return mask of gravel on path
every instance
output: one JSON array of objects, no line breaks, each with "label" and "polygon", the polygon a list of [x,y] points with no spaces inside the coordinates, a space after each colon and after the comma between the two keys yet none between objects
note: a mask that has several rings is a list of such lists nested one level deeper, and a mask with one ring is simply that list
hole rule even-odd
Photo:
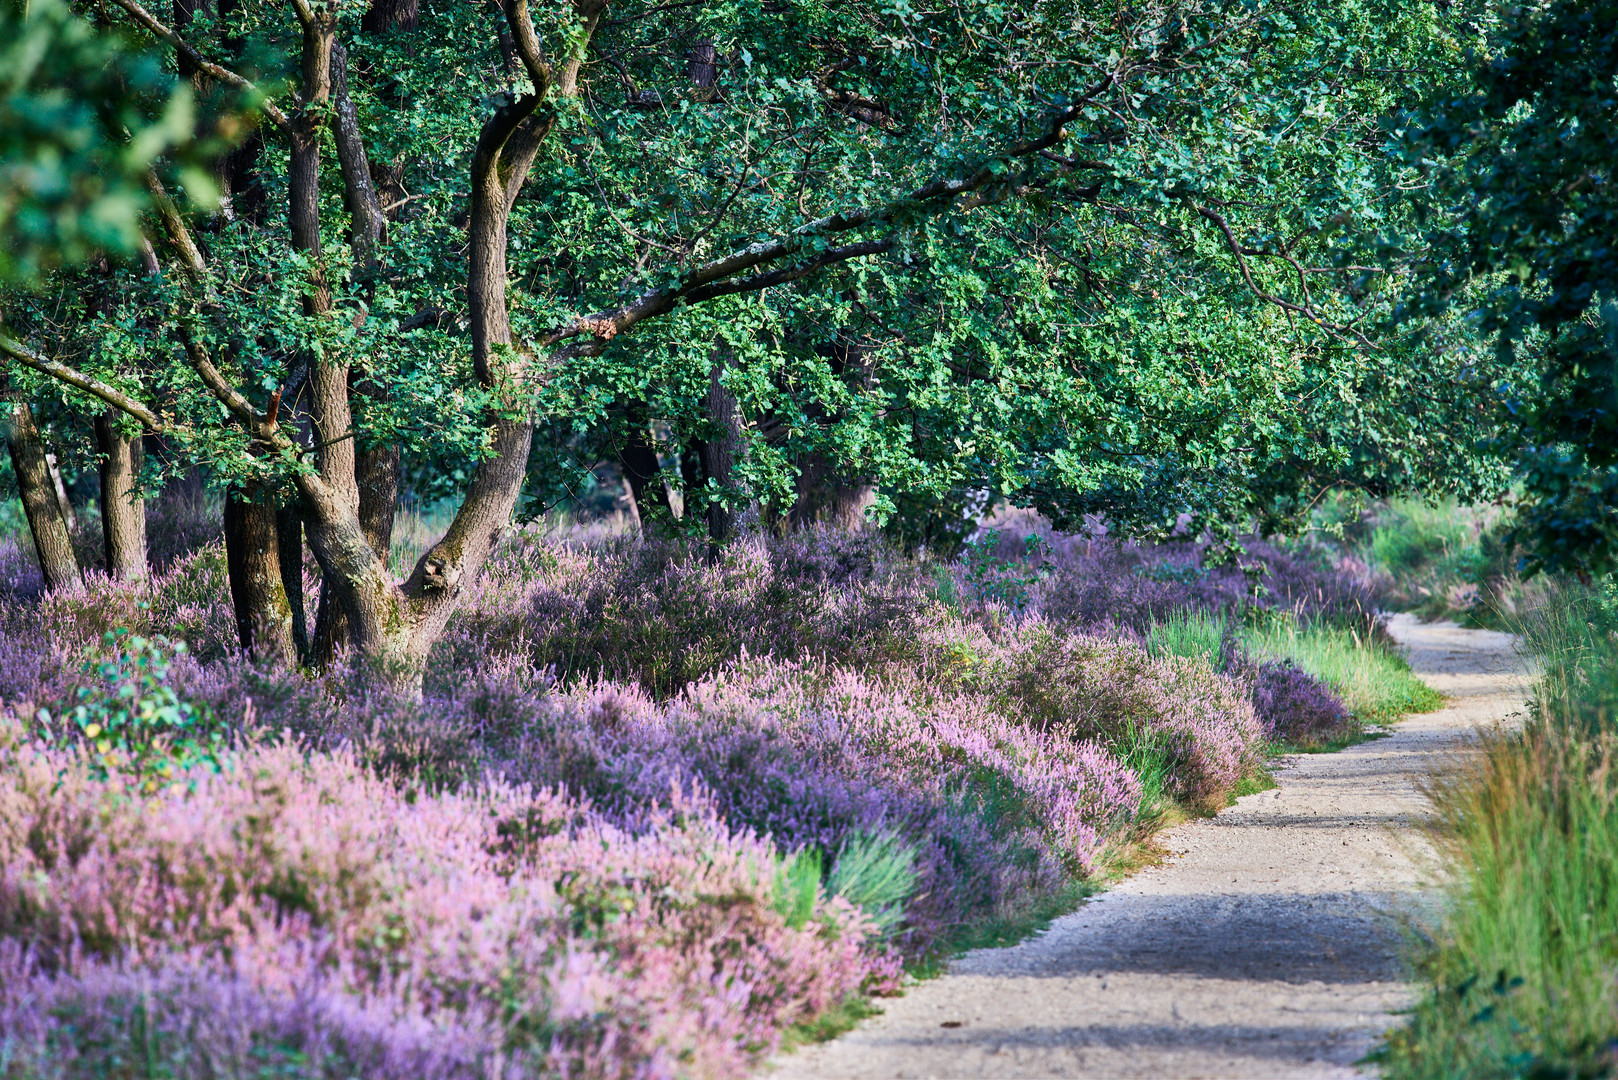
[{"label": "gravel on path", "polygon": [[777,1057],[768,1066],[774,1080],[821,1078],[1111,1077],[1348,1077],[1412,997],[1401,967],[1398,919],[1421,902],[1429,852],[1413,822],[1426,811],[1417,783],[1464,747],[1469,733],[1522,712],[1529,682],[1511,636],[1398,617],[1389,625],[1419,676],[1451,699],[1441,711],[1403,718],[1390,735],[1332,754],[1294,756],[1275,772],[1280,788],[1244,797],[1218,816],[1177,826],[1158,837],[1169,858],[1130,877],[1018,946],[972,952],[953,962],[948,974],[881,1003],[884,1012],[837,1040]]}]

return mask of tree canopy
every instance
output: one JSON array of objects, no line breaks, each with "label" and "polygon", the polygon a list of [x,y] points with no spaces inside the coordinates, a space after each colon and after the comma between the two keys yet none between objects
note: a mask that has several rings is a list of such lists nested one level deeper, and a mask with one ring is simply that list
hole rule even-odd
[{"label": "tree canopy", "polygon": [[1618,3],[1561,1],[1513,7],[1469,58],[1470,82],[1429,105],[1425,123],[1412,129],[1407,152],[1431,183],[1413,203],[1426,230],[1419,235],[1424,289],[1410,310],[1418,318],[1445,311],[1459,313],[1497,350],[1500,365],[1522,374],[1503,399],[1510,427],[1520,432],[1521,472],[1527,495],[1521,533],[1537,564],[1557,569],[1596,570],[1618,563],[1618,189],[1613,181],[1618,142]]},{"label": "tree canopy", "polygon": [[1124,9],[1072,0],[1023,5],[921,5],[803,0],[475,5],[182,3],[171,25],[134,0],[113,0],[100,15],[162,56],[196,99],[199,131],[257,117],[241,145],[211,163],[223,198],[212,209],[148,176],[154,257],[65,272],[6,304],[18,366],[92,408],[117,407],[255,506],[294,508],[329,580],[371,580],[387,596],[382,516],[400,476],[460,501],[462,516],[403,586],[412,615],[375,625],[436,625],[513,511],[578,487],[602,460],[616,462],[647,522],[703,524],[717,542],[752,508],[769,521],[881,519],[955,497],[1008,498],[1069,523],[1093,513],[1130,532],[1295,528],[1327,490],[1447,492],[1493,498],[1509,483],[1521,441],[1508,415],[1521,357],[1485,354],[1462,310],[1432,301],[1402,327],[1412,273],[1474,233],[1456,218],[1451,240],[1391,243],[1431,228],[1434,164],[1404,151],[1411,116],[1465,96],[1469,49],[1493,48],[1488,18],[1466,6],[1341,0],[1304,9],[1253,0],[1165,0]]}]

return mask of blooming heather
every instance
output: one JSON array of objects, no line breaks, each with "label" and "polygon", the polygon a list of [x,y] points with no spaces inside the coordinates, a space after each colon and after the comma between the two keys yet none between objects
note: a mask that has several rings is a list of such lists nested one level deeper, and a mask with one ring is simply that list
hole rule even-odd
[{"label": "blooming heather", "polygon": [[[121,1060],[147,1060],[177,1076],[277,1074],[386,1077],[739,1075],[772,1049],[784,1029],[864,989],[893,986],[900,960],[938,953],[982,921],[1021,917],[1073,879],[1096,873],[1151,820],[1149,798],[1216,808],[1255,761],[1263,739],[1322,730],[1330,718],[1290,670],[1260,663],[1217,674],[1206,661],[1152,657],[1130,631],[1131,619],[1159,602],[1163,573],[1114,575],[1122,615],[1098,621],[1061,566],[1088,567],[1063,540],[1026,609],[973,601],[871,538],[809,533],[783,540],[748,537],[711,562],[697,547],[621,537],[585,544],[517,535],[483,575],[431,661],[424,698],[403,698],[348,660],[315,677],[237,655],[221,548],[180,551],[146,584],[115,583],[92,571],[83,596],[0,597],[0,811],[0,1056],[29,1076],[104,1076]],[[231,733],[218,773],[197,767],[168,787],[144,794],[86,770],[64,725],[103,632],[122,626],[187,639],[169,685]],[[880,852],[891,868],[880,904],[867,914],[831,891],[857,879],[845,851]]]},{"label": "blooming heather", "polygon": [[[91,776],[71,754],[28,743],[13,729],[0,778],[0,932],[10,941],[8,990],[0,992],[0,1040],[12,1055],[49,1060],[66,1033],[61,1010],[41,1011],[54,1000],[109,1030],[124,1024],[136,989],[156,990],[175,1046],[210,1031],[224,1056],[256,1043],[326,1054],[369,1075],[488,1075],[496,1066],[583,1076],[739,1074],[775,1045],[782,1027],[832,1006],[882,970],[861,947],[869,926],[862,915],[839,900],[818,900],[809,921],[795,928],[772,905],[776,856],[770,843],[727,827],[703,804],[671,792],[669,809],[634,834],[605,823],[585,804],[545,791],[495,785],[410,799],[342,753],[306,755],[284,742],[243,751],[217,773],[201,772],[149,798]],[[219,1017],[200,1019],[197,1004],[218,989],[232,1007]]]}]

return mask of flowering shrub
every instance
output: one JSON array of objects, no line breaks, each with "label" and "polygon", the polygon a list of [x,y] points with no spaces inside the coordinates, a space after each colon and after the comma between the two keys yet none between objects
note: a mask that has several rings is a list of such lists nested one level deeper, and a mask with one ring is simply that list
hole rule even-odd
[{"label": "flowering shrub", "polygon": [[550,671],[563,682],[596,675],[637,684],[655,697],[666,698],[744,653],[788,658],[817,657],[857,666],[877,661],[902,645],[919,609],[920,580],[915,568],[889,553],[876,537],[816,532],[776,541],[751,536],[726,547],[719,562],[709,562],[701,545],[618,536],[590,549],[515,540],[488,571],[452,622],[429,679],[439,684],[517,657],[522,663],[502,669],[512,675]]},{"label": "flowering shrub", "polygon": [[1257,661],[1244,656],[1232,672],[1250,685],[1251,699],[1268,740],[1307,746],[1317,745],[1348,734],[1352,729],[1353,717],[1340,699],[1327,687],[1289,660],[1279,659]]},{"label": "flowering shrub", "polygon": [[923,641],[927,656],[923,670],[935,685],[957,685],[987,694],[1008,714],[1041,731],[1079,742],[1094,742],[1127,759],[1146,752],[1160,760],[1170,796],[1199,807],[1217,809],[1245,772],[1257,764],[1263,730],[1242,683],[1214,671],[1205,658],[1153,657],[1144,646],[1126,636],[1066,631],[1035,617],[1016,625],[992,630],[965,624],[938,624]]},{"label": "flowering shrub", "polygon": [[[424,699],[403,698],[343,661],[316,677],[237,655],[220,546],[181,553],[147,584],[119,584],[90,573],[84,595],[1,600],[0,820],[0,1044],[27,1076],[102,1075],[123,1059],[157,1062],[174,1075],[483,1076],[497,1060],[509,1075],[732,1075],[747,1071],[789,1026],[859,990],[892,986],[901,960],[936,953],[985,920],[1018,918],[1146,833],[1160,799],[1220,807],[1268,738],[1308,741],[1331,727],[1330,701],[1295,669],[1273,662],[1154,655],[1130,628],[1169,601],[1223,610],[1235,587],[1176,554],[1114,551],[1117,610],[1095,620],[1072,538],[1048,537],[1006,553],[985,541],[973,567],[931,568],[895,557],[870,536],[750,537],[711,562],[695,547],[619,537],[585,545],[518,535],[479,582],[431,662]],[[128,783],[149,774],[141,752],[102,757],[99,739],[144,714],[212,721],[221,737],[167,762],[179,784]],[[86,667],[85,651],[118,625],[144,636],[166,628],[193,645],[141,673],[136,639]],[[39,708],[66,718],[77,705],[84,743],[37,741]]]},{"label": "flowering shrub", "polygon": [[0,599],[21,598],[31,598],[43,591],[44,584],[30,540],[22,533],[0,537]]},{"label": "flowering shrub", "polygon": [[[190,786],[139,794],[93,775],[78,756],[13,740],[0,772],[0,930],[11,941],[0,998],[0,1039],[13,1059],[67,1071],[57,1054],[107,1051],[82,1035],[87,1024],[124,1049],[137,1037],[129,1012],[138,991],[158,991],[140,1035],[179,1052],[189,1039],[212,1039],[192,1052],[228,1056],[263,1046],[314,1061],[313,1075],[483,1076],[498,1059],[516,1071],[582,1076],[738,1075],[774,1046],[782,1027],[834,1004],[886,970],[861,949],[870,925],[851,904],[816,893],[801,924],[793,927],[775,904],[778,858],[769,842],[725,826],[707,805],[671,792],[669,807],[634,834],[608,824],[582,803],[542,790],[495,785],[411,800],[343,753],[306,755],[284,742],[230,756],[221,771],[192,774]],[[211,1019],[198,1014],[211,991],[229,1006]]]},{"label": "flowering shrub", "polygon": [[[1377,601],[1381,584],[1362,562],[1321,551],[1283,547],[1252,536],[1242,539],[1242,553],[1232,562],[1214,564],[1205,545],[1191,540],[1148,546],[1101,535],[1055,533],[1039,516],[1015,511],[1004,516],[993,542],[1000,557],[1012,560],[1029,556],[1029,536],[1041,542],[1031,561],[1039,579],[1029,606],[1052,622],[1083,627],[1124,626],[1145,634],[1153,624],[1183,612],[1236,613],[1248,609],[1290,613],[1308,621],[1326,620],[1370,635],[1378,630]],[[964,575],[969,569],[964,560],[956,572]]]}]

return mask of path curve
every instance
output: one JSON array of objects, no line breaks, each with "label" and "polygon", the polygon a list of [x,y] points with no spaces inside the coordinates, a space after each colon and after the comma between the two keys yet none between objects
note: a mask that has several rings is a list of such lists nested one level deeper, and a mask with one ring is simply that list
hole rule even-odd
[{"label": "path curve", "polygon": [[772,1061],[774,1080],[948,1077],[1348,1077],[1410,998],[1401,974],[1395,914],[1418,902],[1427,848],[1409,824],[1425,810],[1416,782],[1464,745],[1466,733],[1521,712],[1529,685],[1510,636],[1399,617],[1389,625],[1420,677],[1452,699],[1442,711],[1403,718],[1392,735],[1329,755],[1300,755],[1276,771],[1280,788],[1243,798],[1216,818],[1191,822],[1160,835],[1170,859],[1138,873],[1018,946],[970,953],[953,962],[949,974],[883,1003],[884,1012],[842,1038]]}]

